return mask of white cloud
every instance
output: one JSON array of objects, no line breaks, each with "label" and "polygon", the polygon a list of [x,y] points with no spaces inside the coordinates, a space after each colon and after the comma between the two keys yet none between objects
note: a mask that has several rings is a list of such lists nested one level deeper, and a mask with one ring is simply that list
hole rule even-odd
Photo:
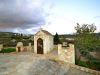
[{"label": "white cloud", "polygon": [[[54,34],[57,32],[59,34],[65,34],[68,33],[66,34],[73,33],[76,31],[74,30],[75,22],[74,21],[66,17],[62,16],[52,16],[48,18],[48,22],[47,25],[42,26],[43,28],[49,31]],[[48,23],[49,23],[49,24],[48,25]]]},{"label": "white cloud", "polygon": [[62,15],[60,14],[61,15],[54,14],[52,15],[51,15],[47,18],[47,22],[46,25],[42,26],[43,28],[54,34],[57,32],[59,34],[66,34],[75,33],[76,32],[75,29],[74,29],[77,24],[75,23],[79,23],[80,25],[85,24],[93,24],[94,23],[95,24],[97,28],[96,32],[100,32],[100,22],[96,20],[94,20],[94,19],[90,17],[91,18],[82,17],[68,16],[68,14],[63,14],[65,15],[64,17],[62,13]]}]

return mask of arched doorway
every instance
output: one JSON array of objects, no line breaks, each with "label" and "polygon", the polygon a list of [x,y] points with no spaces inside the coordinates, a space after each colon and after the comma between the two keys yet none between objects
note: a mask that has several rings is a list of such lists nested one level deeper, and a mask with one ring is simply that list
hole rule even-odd
[{"label": "arched doorway", "polygon": [[37,41],[37,54],[43,54],[43,41],[40,37]]},{"label": "arched doorway", "polygon": [[18,47],[18,52],[21,52],[21,47]]}]

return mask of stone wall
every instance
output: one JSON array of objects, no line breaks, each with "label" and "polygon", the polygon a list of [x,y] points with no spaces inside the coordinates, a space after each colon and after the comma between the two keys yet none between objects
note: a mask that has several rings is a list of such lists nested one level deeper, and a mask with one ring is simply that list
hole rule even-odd
[{"label": "stone wall", "polygon": [[22,42],[18,42],[16,48],[16,52],[19,52],[18,49],[19,46],[20,48],[20,52],[25,52],[29,51],[27,52],[31,52],[32,51],[32,47],[30,42],[28,46],[23,46],[23,43]]},{"label": "stone wall", "polygon": [[93,70],[88,68],[76,65],[72,64],[69,64],[70,66],[71,67],[82,71],[96,75],[100,75],[100,71]]},{"label": "stone wall", "polygon": [[31,52],[32,52],[32,46],[30,42],[27,48],[28,51]]},{"label": "stone wall", "polygon": [[[18,42],[16,46],[16,52],[20,52],[18,51],[20,50],[21,53],[23,50],[23,43],[22,42]],[[19,48],[19,49],[18,49],[18,48]]]},{"label": "stone wall", "polygon": [[3,44],[0,44],[0,52],[3,48]]},{"label": "stone wall", "polygon": [[58,47],[58,52],[59,60],[66,62],[68,63],[66,64],[69,64],[71,68],[74,68],[82,71],[96,75],[100,75],[100,71],[93,70],[88,68],[76,65],[75,64],[75,54],[74,45],[72,44],[68,45],[71,47],[63,48],[61,44],[59,44]]},{"label": "stone wall", "polygon": [[69,47],[62,47],[62,45],[60,43],[58,46],[58,55],[60,60],[74,64],[75,64],[75,56],[74,45],[73,44],[69,44]]}]

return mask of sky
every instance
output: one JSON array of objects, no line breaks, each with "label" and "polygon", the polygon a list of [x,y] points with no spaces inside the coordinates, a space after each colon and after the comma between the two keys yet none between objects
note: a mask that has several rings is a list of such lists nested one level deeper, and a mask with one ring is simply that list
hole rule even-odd
[{"label": "sky", "polygon": [[57,32],[59,34],[71,34],[75,33],[75,29],[74,28],[76,25],[76,23],[83,24],[95,24],[97,28],[96,32],[100,32],[100,0],[0,0],[0,31],[5,32],[15,32],[27,34],[34,34],[41,28],[42,28],[48,31],[53,34],[55,34]]}]

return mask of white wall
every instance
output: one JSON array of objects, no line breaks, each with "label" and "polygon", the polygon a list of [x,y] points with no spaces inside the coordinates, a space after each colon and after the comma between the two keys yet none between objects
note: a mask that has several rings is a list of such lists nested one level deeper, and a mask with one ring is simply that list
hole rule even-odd
[{"label": "white wall", "polygon": [[53,36],[49,35],[46,34],[40,31],[39,33],[34,36],[34,53],[37,53],[37,41],[40,37],[43,41],[43,48],[44,52],[43,50],[44,54],[45,54],[49,52],[53,49]]}]

